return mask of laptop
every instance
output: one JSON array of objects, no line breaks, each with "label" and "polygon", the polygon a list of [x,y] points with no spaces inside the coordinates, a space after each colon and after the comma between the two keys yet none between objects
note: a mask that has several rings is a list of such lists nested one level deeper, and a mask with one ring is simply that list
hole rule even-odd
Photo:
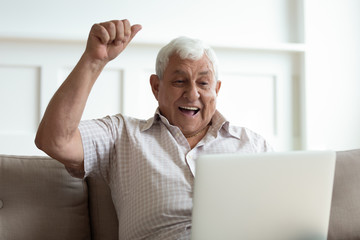
[{"label": "laptop", "polygon": [[295,151],[293,152],[246,154],[228,154],[206,155],[200,156],[196,161],[196,174],[194,186],[192,225],[191,240],[327,240],[336,156],[334,151]]}]

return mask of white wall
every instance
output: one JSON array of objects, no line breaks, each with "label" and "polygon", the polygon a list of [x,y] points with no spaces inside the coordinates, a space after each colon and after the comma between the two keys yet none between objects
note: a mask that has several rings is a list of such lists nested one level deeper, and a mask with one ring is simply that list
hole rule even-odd
[{"label": "white wall", "polygon": [[0,35],[55,38],[86,39],[88,31],[93,23],[107,20],[127,18],[132,22],[142,24],[144,28],[136,39],[140,41],[165,42],[179,35],[188,35],[201,38],[211,42],[225,43],[229,41],[234,42],[265,42],[289,42],[298,41],[298,33],[293,26],[297,24],[297,11],[287,14],[289,9],[296,9],[299,1],[295,0],[254,0],[250,1],[244,0],[186,0],[178,1],[156,0],[123,0],[119,1],[113,0],[78,0],[74,1],[68,0],[59,1],[37,0],[16,0],[8,1],[2,0],[0,11],[0,19],[3,24],[0,25]]},{"label": "white wall", "polygon": [[334,1],[322,0],[312,1],[308,0],[306,4],[305,14],[306,20],[306,84],[305,88],[306,100],[306,114],[305,139],[307,148],[316,149],[339,149],[360,148],[360,1],[354,0],[344,0]]}]

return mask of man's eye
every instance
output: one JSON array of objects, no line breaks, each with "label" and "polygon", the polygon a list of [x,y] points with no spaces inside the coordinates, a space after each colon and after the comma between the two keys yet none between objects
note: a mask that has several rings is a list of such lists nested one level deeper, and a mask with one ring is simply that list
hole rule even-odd
[{"label": "man's eye", "polygon": [[179,83],[184,83],[184,80],[175,80],[174,83],[181,84]]},{"label": "man's eye", "polygon": [[208,84],[208,82],[200,82],[200,85],[205,86],[209,85]]}]

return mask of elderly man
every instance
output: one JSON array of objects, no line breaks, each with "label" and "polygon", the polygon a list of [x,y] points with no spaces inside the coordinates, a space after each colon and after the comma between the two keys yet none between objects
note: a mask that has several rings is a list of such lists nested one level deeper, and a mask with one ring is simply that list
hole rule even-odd
[{"label": "elderly man", "polygon": [[80,173],[81,177],[92,175],[101,175],[110,186],[119,222],[119,235],[125,239],[189,239],[191,227],[192,191],[195,174],[195,158],[202,154],[226,152],[262,152],[270,149],[266,141],[260,136],[247,129],[231,125],[216,109],[216,99],[222,83],[217,79],[217,63],[215,53],[200,41],[182,37],[174,40],[160,50],[156,63],[156,75],[151,75],[150,82],[153,93],[158,102],[158,108],[153,117],[146,121],[127,117],[120,114],[97,120],[80,121],[88,97],[94,83],[107,63],[118,56],[126,47],[140,29],[140,25],[131,26],[128,20],[122,20],[95,24],[90,31],[86,49],[78,63],[51,100],[40,125],[35,142],[38,147],[65,165],[69,172]]}]

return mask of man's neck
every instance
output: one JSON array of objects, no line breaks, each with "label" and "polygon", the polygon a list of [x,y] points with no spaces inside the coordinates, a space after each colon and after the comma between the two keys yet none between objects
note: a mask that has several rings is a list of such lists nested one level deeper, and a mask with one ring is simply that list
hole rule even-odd
[{"label": "man's neck", "polygon": [[206,134],[210,126],[211,125],[207,125],[206,127],[202,129],[198,132],[193,135],[189,136],[185,136],[189,144],[191,149],[193,149],[201,140]]}]

